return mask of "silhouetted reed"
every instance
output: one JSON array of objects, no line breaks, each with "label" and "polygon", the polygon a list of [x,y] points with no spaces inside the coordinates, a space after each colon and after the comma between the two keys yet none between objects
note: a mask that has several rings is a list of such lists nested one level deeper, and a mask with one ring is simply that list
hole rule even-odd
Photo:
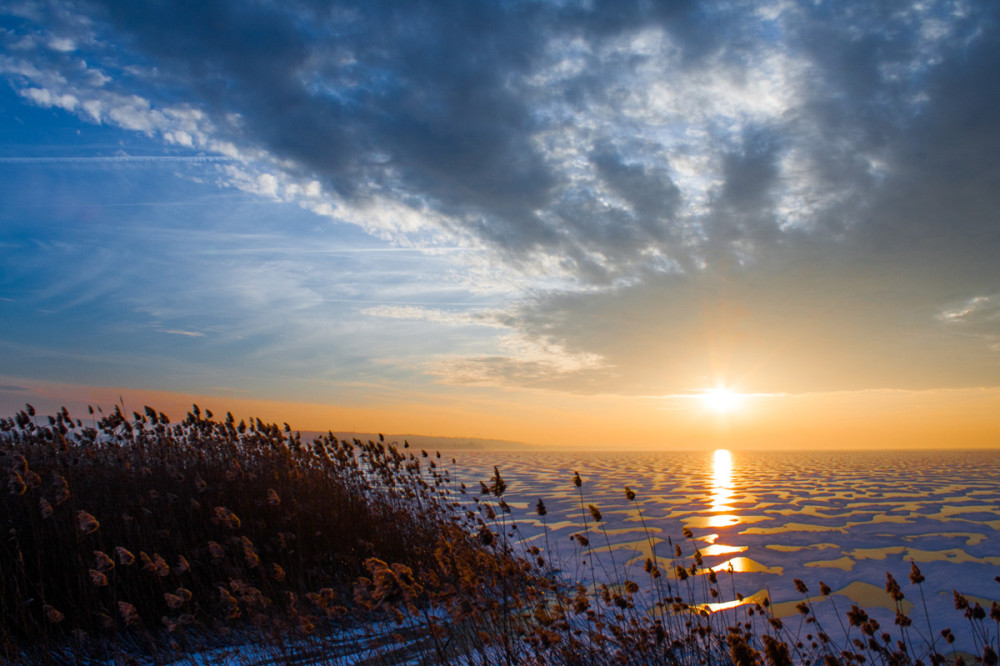
[{"label": "silhouetted reed", "polygon": [[[488,553],[449,502],[448,481],[433,463],[381,442],[340,441],[331,433],[305,444],[295,432],[259,421],[215,420],[196,406],[178,425],[150,407],[128,419],[119,406],[109,415],[91,412],[88,426],[64,410],[41,424],[30,406],[12,418],[0,420],[0,447],[8,477],[8,491],[0,496],[0,513],[6,522],[0,560],[0,658],[14,662],[56,662],[127,655],[162,658],[253,637],[258,640],[336,632],[357,622],[358,615],[398,620],[428,606],[426,601],[499,584],[478,566],[475,580],[457,580],[467,572],[456,564]],[[413,570],[428,574],[417,583]],[[429,572],[427,562],[441,563]]]}]

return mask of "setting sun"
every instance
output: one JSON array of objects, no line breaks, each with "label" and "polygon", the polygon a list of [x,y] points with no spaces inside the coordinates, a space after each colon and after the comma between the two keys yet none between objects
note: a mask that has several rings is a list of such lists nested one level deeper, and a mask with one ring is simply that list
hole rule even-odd
[{"label": "setting sun", "polygon": [[706,390],[700,397],[703,404],[706,408],[719,414],[726,414],[731,412],[738,408],[742,401],[742,395],[723,387],[720,387],[712,389]]}]

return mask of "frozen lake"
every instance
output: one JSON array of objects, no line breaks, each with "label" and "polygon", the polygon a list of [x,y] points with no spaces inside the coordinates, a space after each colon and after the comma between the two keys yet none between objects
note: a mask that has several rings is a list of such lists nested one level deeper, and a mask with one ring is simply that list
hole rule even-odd
[{"label": "frozen lake", "polygon": [[[737,593],[758,600],[768,595],[777,614],[794,623],[799,616],[794,606],[808,596],[825,630],[832,636],[853,603],[862,606],[886,628],[894,631],[895,607],[885,590],[886,572],[893,574],[913,608],[914,630],[926,637],[929,633],[922,609],[925,600],[935,633],[949,626],[963,643],[969,642],[968,621],[954,608],[954,590],[990,609],[992,600],[1000,600],[1000,584],[993,579],[1000,573],[1000,451],[766,452],[586,452],[520,451],[512,452],[459,452],[452,476],[477,493],[479,480],[488,482],[496,464],[508,486],[504,498],[511,507],[519,539],[549,551],[549,558],[561,561],[565,576],[587,583],[630,579],[651,589],[642,565],[649,556],[669,565],[677,543],[683,556],[675,562],[689,567],[696,548],[707,566],[719,572],[721,597],[697,599],[719,609],[738,603]],[[584,511],[573,477],[574,470],[582,476],[582,503],[599,507],[605,532],[596,528],[588,512],[590,553],[582,553],[570,536],[584,530]],[[548,547],[534,506],[540,497],[547,507]],[[926,577],[921,590],[908,579],[914,561]],[[792,582],[797,577],[809,586],[807,596],[798,592]],[[834,591],[828,597],[819,596],[820,580]],[[626,501],[626,485],[636,492],[636,502]],[[698,595],[708,587],[696,584],[691,589]],[[595,568],[580,560],[594,556]],[[686,527],[694,537],[682,536]]]}]

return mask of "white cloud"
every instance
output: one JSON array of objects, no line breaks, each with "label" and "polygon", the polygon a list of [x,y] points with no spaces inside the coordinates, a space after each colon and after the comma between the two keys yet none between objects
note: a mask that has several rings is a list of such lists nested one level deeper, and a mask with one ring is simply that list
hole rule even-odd
[{"label": "white cloud", "polygon": [[98,100],[91,99],[84,102],[81,106],[93,122],[100,122],[102,114],[102,103]]},{"label": "white cloud", "polygon": [[71,52],[76,49],[76,45],[73,39],[62,37],[51,37],[48,43],[49,48],[61,52]]},{"label": "white cloud", "polygon": [[194,144],[191,135],[184,131],[179,130],[177,131],[170,131],[164,132],[164,139],[169,143],[180,145],[186,147],[193,147]]},{"label": "white cloud", "polygon": [[605,368],[605,361],[600,355],[584,352],[573,352],[558,344],[529,338],[517,332],[499,338],[499,354],[484,356],[469,355],[440,357],[426,365],[427,372],[448,384],[482,386],[527,386],[573,391],[585,384],[593,386],[593,376]]},{"label": "white cloud", "polygon": [[941,311],[934,317],[946,325],[951,332],[978,341],[992,352],[1000,352],[1000,293],[987,296],[978,296],[970,298],[961,305]]},{"label": "white cloud", "polygon": [[990,320],[1000,318],[1000,304],[993,302],[996,297],[986,296],[976,296],[968,300],[960,306],[942,311],[936,317],[940,320],[947,323],[959,323],[968,322],[980,318]]},{"label": "white cloud", "polygon": [[189,337],[203,337],[206,335],[201,332],[176,329],[164,329],[162,332],[169,334],[182,336]]},{"label": "white cloud", "polygon": [[11,50],[22,51],[34,49],[37,45],[37,43],[33,36],[29,35],[24,35],[9,44]]},{"label": "white cloud", "polygon": [[572,352],[561,344],[514,331],[500,339],[500,348],[508,352],[509,356],[523,363],[534,363],[560,374],[569,374],[601,368],[605,362],[604,358],[598,354],[587,352]]},{"label": "white cloud", "polygon": [[278,186],[278,182],[274,175],[267,173],[259,174],[256,180],[257,184],[257,193],[267,197],[277,198]]},{"label": "white cloud", "polygon": [[50,90],[39,88],[30,88],[20,92],[23,96],[44,107],[56,107],[64,109],[68,111],[74,111],[79,105],[79,100],[73,94],[66,94],[54,93]]},{"label": "white cloud", "polygon": [[361,309],[361,314],[377,317],[405,320],[425,321],[450,326],[481,326],[497,328],[506,326],[499,321],[503,313],[497,311],[485,311],[481,310],[465,311],[453,311],[413,306],[384,305]]}]

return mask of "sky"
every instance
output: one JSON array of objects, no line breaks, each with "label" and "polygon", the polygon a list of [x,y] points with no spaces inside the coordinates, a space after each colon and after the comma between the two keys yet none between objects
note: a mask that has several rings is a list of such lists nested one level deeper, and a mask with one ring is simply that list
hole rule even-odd
[{"label": "sky", "polygon": [[901,2],[796,0],[703,2],[438,0],[432,2],[12,0],[0,6],[0,408],[8,416],[28,402],[45,408],[151,404],[181,417],[194,399],[212,409],[290,422],[294,427],[509,439],[542,444],[674,448],[1000,447],[1000,7],[986,0]]}]

